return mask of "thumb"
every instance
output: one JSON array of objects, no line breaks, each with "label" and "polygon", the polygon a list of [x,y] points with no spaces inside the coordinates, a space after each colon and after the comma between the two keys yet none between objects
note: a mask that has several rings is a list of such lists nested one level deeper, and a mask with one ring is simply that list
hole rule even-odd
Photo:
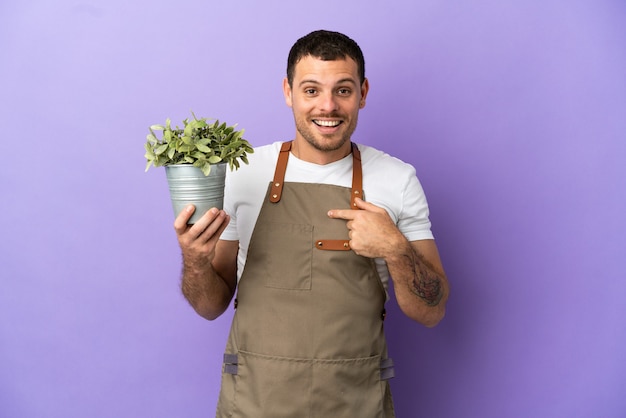
[{"label": "thumb", "polygon": [[385,209],[372,203],[367,202],[363,200],[360,198],[356,198],[355,200],[356,208],[362,210],[364,210],[370,212],[383,213],[387,213]]},{"label": "thumb", "polygon": [[375,210],[377,207],[374,205],[361,199],[362,198],[355,198],[354,202],[357,208],[363,210]]}]

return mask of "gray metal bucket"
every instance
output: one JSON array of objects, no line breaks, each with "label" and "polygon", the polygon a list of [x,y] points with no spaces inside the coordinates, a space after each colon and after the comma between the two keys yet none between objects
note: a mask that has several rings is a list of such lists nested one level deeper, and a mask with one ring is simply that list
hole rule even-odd
[{"label": "gray metal bucket", "polygon": [[197,208],[187,224],[192,224],[196,222],[212,207],[223,208],[224,189],[226,169],[227,164],[218,164],[212,166],[209,176],[205,176],[200,169],[191,165],[180,164],[178,165],[170,165],[165,167],[173,208],[176,217],[188,204],[192,204]]}]

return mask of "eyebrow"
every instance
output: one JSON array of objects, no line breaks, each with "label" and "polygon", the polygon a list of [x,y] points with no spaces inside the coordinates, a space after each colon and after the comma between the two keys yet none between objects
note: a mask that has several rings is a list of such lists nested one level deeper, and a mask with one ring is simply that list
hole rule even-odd
[{"label": "eyebrow", "polygon": [[[350,83],[351,84],[355,86],[357,86],[358,85],[354,79],[352,78],[343,78],[345,79],[340,79],[336,84]],[[317,85],[322,84],[316,80],[312,79],[304,79],[299,83],[299,87],[305,84],[313,84]]]}]

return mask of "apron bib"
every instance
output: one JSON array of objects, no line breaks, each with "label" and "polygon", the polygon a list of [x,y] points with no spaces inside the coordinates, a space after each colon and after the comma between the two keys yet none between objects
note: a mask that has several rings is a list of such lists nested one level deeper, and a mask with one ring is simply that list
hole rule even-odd
[{"label": "apron bib", "polygon": [[331,185],[300,183],[282,183],[292,142],[283,143],[278,161],[274,180],[270,185],[253,232],[235,303],[236,311],[233,320],[224,358],[221,388],[217,411],[217,417],[258,418],[315,418],[387,418],[395,416],[388,381],[393,375],[393,365],[387,354],[383,325],[386,294],[376,270],[374,260],[356,255],[349,247],[348,231],[343,220],[327,218],[329,209],[352,207],[354,196],[362,197],[362,181],[360,155],[357,147],[353,144],[353,189]]}]

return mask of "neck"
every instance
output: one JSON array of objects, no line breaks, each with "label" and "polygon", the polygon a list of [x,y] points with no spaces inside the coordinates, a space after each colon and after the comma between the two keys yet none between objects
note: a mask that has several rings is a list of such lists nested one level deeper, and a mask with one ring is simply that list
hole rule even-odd
[{"label": "neck", "polygon": [[301,160],[320,165],[325,165],[343,159],[351,153],[351,143],[349,140],[339,148],[335,150],[321,150],[314,147],[304,140],[299,140],[296,138],[293,142],[291,152],[294,156]]}]

